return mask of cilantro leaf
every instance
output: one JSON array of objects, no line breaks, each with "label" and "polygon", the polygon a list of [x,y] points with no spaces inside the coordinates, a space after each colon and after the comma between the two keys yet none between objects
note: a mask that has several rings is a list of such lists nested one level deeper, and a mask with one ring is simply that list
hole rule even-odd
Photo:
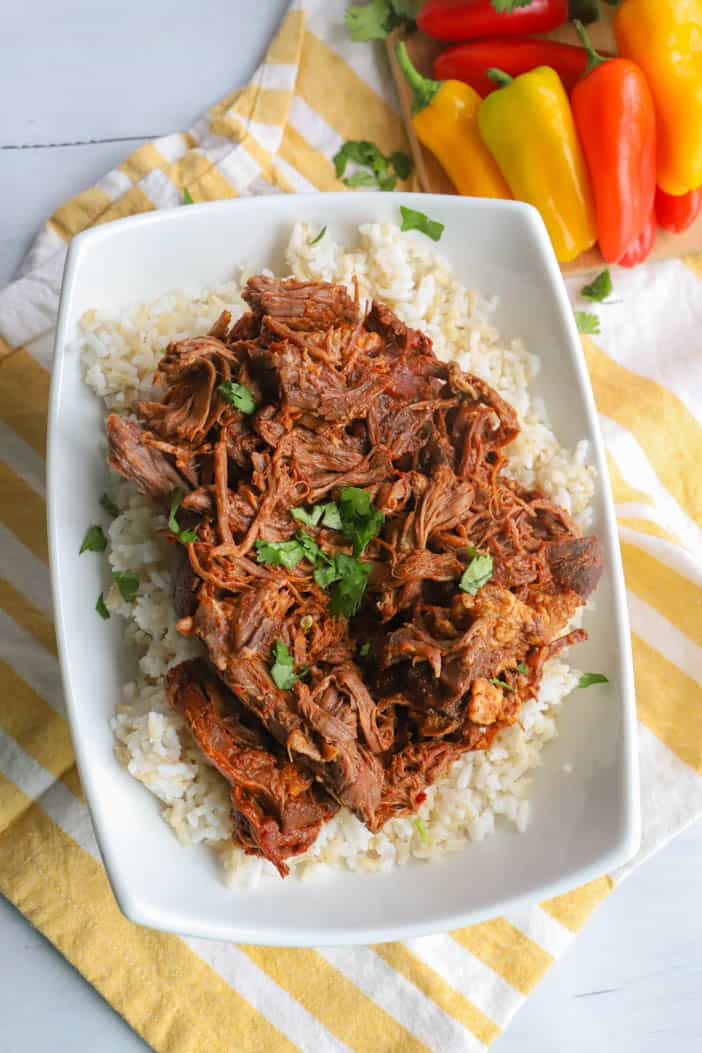
[{"label": "cilantro leaf", "polygon": [[412,168],[412,162],[409,156],[405,153],[401,151],[395,151],[390,156],[390,163],[401,180],[407,179],[411,172]]},{"label": "cilantro leaf", "polygon": [[321,522],[322,526],[331,529],[342,530],[342,524],[341,517],[338,505],[334,502],[327,502],[321,506],[323,510]]},{"label": "cilantro leaf", "polygon": [[91,525],[86,532],[78,553],[81,554],[86,551],[96,552],[100,552],[104,551],[107,545],[107,540],[102,529],[99,525]]},{"label": "cilantro leaf", "polygon": [[296,520],[308,526],[316,526],[322,517],[324,505],[318,505],[311,508],[310,512],[301,506],[290,509],[291,516]]},{"label": "cilantro leaf", "polygon": [[338,504],[341,528],[345,537],[352,541],[354,556],[359,556],[363,551],[368,543],[379,531],[385,517],[373,507],[369,494],[363,489],[349,486],[341,488]]},{"label": "cilantro leaf", "polygon": [[459,588],[463,591],[475,596],[479,590],[490,580],[493,570],[493,561],[490,554],[476,553],[472,558],[462,575],[459,582]]},{"label": "cilantro leaf", "polygon": [[316,526],[320,524],[325,527],[338,530],[342,529],[341,521],[338,508],[335,502],[331,501],[313,506],[309,511],[303,507],[299,506],[290,510],[291,517],[308,526]]},{"label": "cilantro leaf", "polygon": [[105,604],[103,595],[104,594],[100,593],[97,601],[95,607],[95,609],[102,619],[106,620],[110,618],[110,613]]},{"label": "cilantro leaf", "polygon": [[321,241],[325,234],[327,229],[325,224],[320,230],[316,236],[312,239],[308,241],[308,245],[312,246],[316,244]]},{"label": "cilantro leaf", "polygon": [[585,298],[597,302],[602,302],[613,292],[613,285],[609,269],[605,269],[598,274],[590,283],[585,285],[580,291],[580,295]]},{"label": "cilantro leaf", "polygon": [[124,571],[113,571],[112,576],[123,599],[129,603],[134,601],[139,587],[139,578],[134,572],[130,570]]},{"label": "cilantro leaf", "polygon": [[345,14],[345,23],[351,40],[355,42],[363,42],[385,38],[391,26],[393,12],[390,0],[370,0],[370,2],[364,5],[353,4],[348,7]]},{"label": "cilantro leaf", "polygon": [[119,516],[119,509],[107,494],[108,493],[103,493],[99,501],[100,506],[113,518]]},{"label": "cilantro leaf", "polygon": [[427,215],[422,212],[411,209],[404,206],[400,206],[400,210],[402,218],[401,231],[404,232],[414,230],[419,231],[438,243],[445,228],[444,224],[430,219]]},{"label": "cilantro leaf", "polygon": [[185,491],[181,488],[176,488],[172,493],[169,512],[168,527],[171,532],[177,535],[180,533],[180,525],[176,518],[176,513],[182,501]]},{"label": "cilantro leaf", "polygon": [[578,688],[585,688],[594,684],[605,683],[609,682],[608,677],[603,674],[589,672],[581,675],[577,685]]},{"label": "cilantro leaf", "polygon": [[184,493],[183,488],[176,488],[173,492],[171,499],[168,523],[168,527],[180,543],[187,544],[194,542],[197,538],[197,532],[193,528],[182,530],[176,517],[176,513],[183,499]]},{"label": "cilantro leaf", "polygon": [[[379,186],[378,180],[375,173],[359,170],[346,177],[343,180],[344,184],[350,188],[363,187],[370,187],[375,188]],[[382,189],[393,189],[393,187],[386,186]]]},{"label": "cilantro leaf", "polygon": [[314,573],[314,579],[321,589],[326,589],[340,578],[340,573],[334,558],[327,564],[322,564],[316,567]]},{"label": "cilantro leaf", "polygon": [[[375,144],[366,140],[350,140],[345,142],[333,158],[336,176],[350,187],[366,186],[377,187],[382,190],[391,190],[395,188],[398,177],[407,178],[413,165],[409,157],[401,151],[394,152],[390,157],[386,157]],[[362,166],[349,176],[344,176],[349,162]]]},{"label": "cilantro leaf", "polygon": [[183,190],[183,197],[182,204],[187,205],[194,204],[194,201],[187,187]]},{"label": "cilantro leaf", "polygon": [[314,539],[304,531],[300,531],[297,538],[306,559],[314,566],[321,564],[329,564],[331,559],[320,547]]},{"label": "cilantro leaf", "polygon": [[273,663],[270,669],[271,678],[280,690],[290,690],[298,679],[305,674],[305,669],[295,674],[293,656],[291,655],[287,646],[283,641],[276,641],[273,647]]},{"label": "cilantro leaf", "polygon": [[509,691],[513,690],[512,686],[504,680],[497,677],[489,678],[490,683],[496,686],[500,686],[504,688]]},{"label": "cilantro leaf", "polygon": [[303,559],[305,554],[302,544],[296,539],[280,542],[268,542],[259,538],[255,543],[257,558],[260,563],[283,566],[287,569],[292,569]]},{"label": "cilantro leaf", "polygon": [[337,553],[334,558],[334,562],[339,578],[333,589],[329,608],[332,615],[338,616],[342,615],[349,618],[355,614],[365,591],[371,564],[342,553]]},{"label": "cilantro leaf", "polygon": [[366,657],[370,654],[371,648],[371,642],[367,641],[359,645],[358,649],[360,657]]},{"label": "cilantro leaf", "polygon": [[421,819],[417,817],[413,820],[413,824],[422,840],[426,844],[428,844],[428,836],[425,829]]},{"label": "cilantro leaf", "polygon": [[385,158],[374,143],[364,140],[350,140],[345,142],[333,158],[337,178],[343,177],[347,164],[351,162],[372,168]]},{"label": "cilantro leaf", "polygon": [[525,676],[528,672],[528,668],[525,663],[519,662],[516,667],[519,672]]},{"label": "cilantro leaf", "polygon": [[575,320],[578,332],[582,334],[592,334],[596,335],[600,333],[600,325],[599,320],[596,315],[588,312],[580,311],[575,311]]},{"label": "cilantro leaf", "polygon": [[254,412],[256,405],[253,395],[250,389],[245,385],[231,381],[226,381],[218,386],[217,390],[221,396],[243,414],[250,414]]}]

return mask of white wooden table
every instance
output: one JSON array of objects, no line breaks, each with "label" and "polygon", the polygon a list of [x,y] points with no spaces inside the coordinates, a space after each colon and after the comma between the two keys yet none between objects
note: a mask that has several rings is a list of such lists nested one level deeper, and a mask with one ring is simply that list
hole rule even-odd
[{"label": "white wooden table", "polygon": [[[184,127],[209,104],[245,79],[253,71],[285,6],[285,0],[207,0],[197,5],[168,0],[61,0],[36,0],[31,4],[3,4],[0,51],[0,285],[10,278],[41,220],[63,199],[96,180],[142,140]],[[688,831],[630,878],[597,912],[562,963],[555,967],[494,1048],[500,1053],[691,1053],[702,1048],[702,903],[702,825]],[[130,1053],[147,1047],[60,956],[8,903],[0,901],[0,1053],[94,1053]]]}]

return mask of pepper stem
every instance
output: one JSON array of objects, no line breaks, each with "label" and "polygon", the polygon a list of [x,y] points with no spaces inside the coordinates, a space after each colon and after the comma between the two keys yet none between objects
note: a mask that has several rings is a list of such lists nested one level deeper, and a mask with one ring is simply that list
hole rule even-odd
[{"label": "pepper stem", "polygon": [[436,81],[422,76],[413,65],[404,42],[399,42],[395,52],[398,64],[405,78],[413,93],[413,99],[412,112],[416,113],[426,108],[431,102],[442,85],[442,81]]},{"label": "pepper stem", "polygon": [[502,70],[496,67],[489,67],[486,72],[488,77],[499,86],[502,87],[506,86],[512,82],[514,78]]},{"label": "pepper stem", "polygon": [[588,61],[584,75],[585,76],[598,66],[606,62],[607,59],[599,55],[593,46],[589,36],[582,22],[576,19],[574,19],[573,24],[585,50],[588,56]]}]

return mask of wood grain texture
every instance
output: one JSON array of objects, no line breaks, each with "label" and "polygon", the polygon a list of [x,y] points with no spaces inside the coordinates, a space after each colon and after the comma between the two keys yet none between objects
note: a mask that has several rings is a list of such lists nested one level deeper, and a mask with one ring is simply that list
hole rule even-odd
[{"label": "wood grain texture", "polygon": [[[432,77],[432,65],[436,56],[449,45],[444,42],[434,40],[419,31],[409,32],[399,28],[389,34],[386,42],[388,57],[398,93],[418,180],[422,190],[426,192],[456,194],[453,185],[433,155],[417,141],[411,119],[411,94],[396,60],[395,48],[398,41],[404,41],[413,64],[425,76]],[[702,252],[702,213],[686,232],[676,235],[658,228],[656,243],[649,259],[658,260],[684,256]],[[609,9],[603,4],[603,19],[587,28],[595,47],[603,51],[613,52],[616,48]],[[560,265],[565,274],[587,274],[602,268],[606,264],[596,246],[571,262]],[[572,26],[568,24],[545,36],[549,38],[569,43],[577,43],[577,36]]]}]

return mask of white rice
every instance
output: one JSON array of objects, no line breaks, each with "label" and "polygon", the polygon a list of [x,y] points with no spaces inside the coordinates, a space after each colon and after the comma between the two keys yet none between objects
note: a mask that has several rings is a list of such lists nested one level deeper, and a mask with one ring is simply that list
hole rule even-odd
[{"label": "white rice", "polygon": [[[327,233],[315,246],[307,242],[317,232],[297,223],[288,246],[287,261],[292,277],[351,283],[356,277],[362,297],[386,301],[402,320],[427,332],[440,358],[453,359],[494,386],[518,411],[523,431],[509,449],[509,473],[526,486],[538,486],[570,511],[582,529],[588,529],[595,471],[588,463],[587,441],[581,441],[572,452],[562,447],[549,427],[544,404],[528,390],[540,361],[517,340],[505,347],[490,319],[497,303],[456,282],[450,268],[421,234],[401,234],[395,225],[361,225],[355,247],[336,245]],[[112,721],[118,760],[161,801],[161,814],[184,844],[207,843],[219,853],[228,881],[249,889],[277,871],[267,861],[248,856],[231,841],[232,824],[227,783],[203,758],[181,719],[167,704],[161,678],[169,667],[202,651],[199,644],[176,633],[170,578],[165,557],[165,545],[156,532],[166,521],[132,485],[113,476],[111,494],[121,511],[109,527],[108,559],[113,570],[133,570],[140,578],[135,603],[125,603],[114,585],[104,599],[110,612],[124,617],[126,639],[137,660],[137,678],[124,685],[124,698]],[[431,860],[491,834],[498,822],[523,831],[529,822],[528,776],[541,762],[542,748],[557,735],[557,717],[563,700],[576,685],[579,673],[559,658],[547,663],[538,698],[522,707],[519,723],[499,733],[488,751],[465,754],[434,787],[430,787],[416,818],[393,819],[374,835],[345,808],[324,827],[310,851],[288,861],[296,878],[318,878],[339,869],[386,871],[411,859]],[[153,390],[153,377],[159,358],[170,341],[206,332],[225,307],[237,318],[245,306],[239,294],[248,273],[241,272],[236,279],[193,298],[178,290],[112,317],[90,310],[82,320],[81,349],[85,381],[110,409],[125,410]]]}]

